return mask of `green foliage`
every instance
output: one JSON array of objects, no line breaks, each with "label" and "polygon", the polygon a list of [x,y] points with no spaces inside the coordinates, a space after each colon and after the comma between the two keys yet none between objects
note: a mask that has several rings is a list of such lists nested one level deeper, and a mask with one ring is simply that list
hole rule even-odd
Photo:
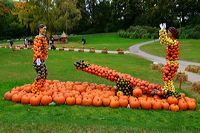
[{"label": "green foliage", "polygon": [[191,26],[193,25],[189,26],[188,26],[180,28],[179,31],[181,34],[180,33],[180,38],[185,39],[200,39],[200,25]]},{"label": "green foliage", "polygon": [[122,30],[119,31],[118,34],[120,37],[127,38],[144,38],[142,39],[152,38],[150,39],[158,38],[158,31],[159,29],[148,26],[130,26],[126,31]]},{"label": "green foliage", "polygon": [[[14,15],[18,18],[14,20],[17,24],[23,25],[23,34],[25,35],[36,34],[36,27],[39,23],[43,23],[47,24],[49,33],[52,34],[65,31],[67,33],[75,33],[82,34],[89,33],[116,32],[121,29],[126,29],[132,25],[147,25],[153,27],[159,27],[159,24],[166,22],[168,26],[183,27],[190,25],[195,25],[199,24],[200,20],[200,9],[200,1],[196,0],[169,0],[171,1],[161,0],[158,1],[154,0],[88,0],[23,0],[26,5],[22,8],[16,8],[15,5],[18,1],[8,0],[0,0],[0,29],[4,29],[0,31],[0,39],[5,34],[10,34],[12,32],[16,33],[12,26],[9,33],[6,32],[7,27],[8,28],[11,21],[7,22],[7,19],[13,15]],[[153,34],[149,35],[148,32],[141,35],[137,33],[131,33],[131,35],[123,35],[126,36],[136,36],[140,38],[157,38],[157,34]],[[199,38],[198,32],[193,32],[195,33],[191,33],[190,37],[195,38]],[[187,34],[183,34],[182,37],[187,39],[188,35]],[[6,16],[8,18],[3,18]]]},{"label": "green foliage", "polygon": [[46,24],[50,33],[55,33],[59,31],[66,31],[70,30],[75,26],[76,26],[81,17],[80,11],[76,6],[77,0],[58,0],[60,1],[52,0],[40,0],[42,1],[34,0],[29,0],[31,1],[27,2],[23,8],[15,8],[13,11],[14,14],[17,15],[21,23],[25,24],[28,29],[29,26],[32,32],[36,32],[37,30],[36,26],[40,23],[42,23]]}]

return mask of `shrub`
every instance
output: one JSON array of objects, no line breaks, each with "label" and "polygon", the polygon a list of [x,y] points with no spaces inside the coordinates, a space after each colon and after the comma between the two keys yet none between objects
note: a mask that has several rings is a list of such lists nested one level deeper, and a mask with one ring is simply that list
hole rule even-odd
[{"label": "shrub", "polygon": [[200,32],[198,31],[195,31],[191,32],[188,36],[189,38],[196,39],[200,39]]},{"label": "shrub", "polygon": [[158,38],[158,31],[159,29],[148,26],[130,26],[126,31],[124,30],[120,30],[118,33],[118,34],[120,37],[129,38],[145,38],[145,39],[149,38],[153,39]]},{"label": "shrub", "polygon": [[189,26],[183,27],[178,29],[180,34],[180,38],[185,39],[190,39],[188,38],[193,39],[200,39],[200,25],[194,25],[196,26],[190,25]]}]

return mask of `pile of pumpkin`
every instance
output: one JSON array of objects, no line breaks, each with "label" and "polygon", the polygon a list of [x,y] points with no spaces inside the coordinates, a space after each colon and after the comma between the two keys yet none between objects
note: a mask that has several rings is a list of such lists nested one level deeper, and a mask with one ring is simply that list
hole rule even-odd
[{"label": "pile of pumpkin", "polygon": [[164,92],[161,86],[157,84],[153,84],[148,82],[144,80],[142,80],[138,78],[136,78],[128,74],[124,74],[115,70],[111,69],[107,67],[100,66],[95,64],[90,64],[86,61],[82,60],[80,60],[74,63],[74,64],[77,70],[81,70],[85,72],[87,72],[94,75],[104,78],[113,82],[117,82],[122,79],[123,81],[124,79],[126,80],[131,83],[129,84],[134,87],[139,87],[145,94],[156,95],[162,96]]},{"label": "pile of pumpkin", "polygon": [[53,103],[60,105],[64,104],[69,105],[95,106],[97,107],[102,106],[109,106],[112,108],[116,108],[120,107],[136,109],[145,109],[147,110],[152,109],[157,110],[162,109],[174,111],[185,110],[196,110],[196,100],[192,98],[189,98],[182,94],[180,100],[175,97],[171,96],[166,99],[162,99],[157,95],[151,96],[147,95],[143,95],[142,89],[138,88],[134,88],[132,92],[132,96],[125,96],[119,91],[116,93],[117,86],[108,86],[104,84],[100,84],[98,85],[94,83],[82,82],[73,82],[69,81],[65,82],[61,82],[57,80],[47,80],[39,95],[31,93],[32,86],[31,84],[27,84],[23,86],[19,86],[14,88],[10,91],[9,91],[4,94],[4,99],[12,101],[16,103],[29,104],[33,106],[46,105],[50,105]]}]

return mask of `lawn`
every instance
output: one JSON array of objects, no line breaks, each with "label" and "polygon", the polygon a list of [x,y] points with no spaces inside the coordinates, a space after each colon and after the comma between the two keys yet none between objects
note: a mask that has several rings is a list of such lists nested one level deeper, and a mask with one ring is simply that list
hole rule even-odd
[{"label": "lawn", "polygon": [[[200,56],[199,52],[200,48],[200,40],[189,39],[185,40],[184,39],[180,40],[180,59],[183,60],[195,62],[200,62]],[[141,49],[142,50],[148,53],[159,56],[165,57],[165,47],[158,42],[159,43],[155,43],[147,45],[142,46]]]},{"label": "lawn", "polygon": [[[97,34],[81,35],[69,36],[69,41],[67,44],[63,44],[59,42],[56,42],[55,46],[58,47],[71,47],[80,48],[83,46],[81,41],[83,36],[85,37],[87,41],[84,47],[90,49],[88,48],[93,48],[101,50],[101,49],[106,48],[109,50],[115,50],[119,48],[121,48],[124,50],[128,50],[129,47],[135,44],[146,41],[151,40],[149,39],[132,39],[122,38],[117,35],[117,33],[106,33],[102,34]],[[8,45],[9,43],[4,41],[0,41],[0,45]],[[19,44],[23,45],[23,42],[21,41],[14,41],[14,44]]]},{"label": "lawn", "polygon": [[[33,53],[32,50],[24,50],[12,52],[10,49],[0,49],[0,58],[1,62],[0,69],[0,98],[0,132],[76,132],[182,132],[199,132],[200,128],[200,116],[199,103],[196,111],[180,111],[176,113],[160,110],[159,111],[135,109],[136,110],[123,108],[114,109],[107,107],[94,107],[72,106],[62,105],[60,106],[34,107],[27,105],[16,104],[3,99],[3,94],[14,87],[33,82],[33,80],[36,74],[32,68],[32,57]],[[58,51],[49,51],[49,56],[47,62],[49,76],[48,79],[57,79],[63,81],[87,81],[93,83],[113,85],[115,84],[106,80],[74,69],[73,62],[82,59],[87,60],[92,63],[108,67],[124,73],[128,73],[135,77],[140,78],[155,83],[162,83],[160,72],[149,70],[151,62],[145,60],[136,56],[130,55],[122,55],[100,54],[72,52]],[[184,91],[188,96],[193,97],[191,92],[189,89]]]},{"label": "lawn", "polygon": [[110,33],[106,34],[99,34],[83,35],[73,36],[69,38],[69,44],[64,45],[67,47],[75,46],[73,47],[80,48],[82,45],[81,40],[83,36],[86,38],[87,42],[84,46],[86,48],[92,48],[92,47],[96,49],[100,49],[107,48],[109,50],[115,50],[119,48],[121,48],[125,50],[128,50],[129,47],[137,43],[138,43],[150,40],[151,39],[131,39],[123,38],[119,37],[116,33]]}]

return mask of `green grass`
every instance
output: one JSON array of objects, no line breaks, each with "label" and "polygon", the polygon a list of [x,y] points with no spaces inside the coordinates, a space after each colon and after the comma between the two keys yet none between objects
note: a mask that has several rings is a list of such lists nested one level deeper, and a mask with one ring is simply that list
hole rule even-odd
[{"label": "green grass", "polygon": [[[14,44],[19,45],[23,45],[24,44],[24,40],[22,39],[20,40],[13,40]],[[9,45],[10,45],[9,41],[5,40],[0,40],[0,45],[4,46]]]},{"label": "green grass", "polygon": [[[182,39],[184,40],[180,40],[180,60],[183,60],[195,62],[200,62],[200,56],[199,52],[200,46],[200,40],[194,40],[190,39],[186,40]],[[155,43],[153,44],[145,45],[141,47],[141,51],[142,50],[151,54],[159,56],[165,57],[165,51],[166,51],[164,46],[159,43]]]},{"label": "green grass", "polygon": [[[161,110],[159,111],[135,110],[123,108],[114,109],[107,107],[93,107],[73,106],[61,105],[63,106],[34,107],[27,105],[16,104],[2,99],[5,92],[12,89],[13,87],[22,85],[28,83],[32,83],[35,76],[35,72],[32,68],[32,57],[33,53],[32,50],[24,50],[12,52],[10,49],[0,49],[0,58],[1,62],[0,69],[0,98],[0,132],[79,132],[182,132],[198,132],[200,129],[200,116],[199,103],[197,111],[181,111],[176,113]],[[111,68],[121,72],[130,74],[135,77],[140,78],[155,83],[162,83],[160,73],[149,69],[150,62],[136,56],[130,55],[111,55],[73,52],[57,51],[49,51],[49,56],[47,62],[49,76],[48,79],[57,79],[63,81],[83,81],[94,82],[99,84],[104,83],[110,85],[115,85],[113,83],[101,78],[74,69],[73,62],[80,59],[88,60],[89,62]],[[189,97],[192,93],[186,89],[186,93]]]},{"label": "green grass", "polygon": [[[119,37],[116,33],[106,33],[102,34],[98,34],[80,35],[71,36],[69,37],[69,41],[67,44],[63,44],[59,42],[58,42],[54,45],[57,47],[72,47],[79,48],[83,46],[81,41],[83,36],[86,37],[87,42],[84,46],[85,48],[89,48],[88,49],[93,47],[93,48],[101,50],[101,49],[106,48],[109,50],[115,50],[119,48],[121,48],[124,50],[128,50],[129,47],[137,43],[144,42],[144,41],[148,41],[150,39],[131,39],[123,38]],[[15,40],[14,45],[17,44],[17,45],[19,44],[23,45],[23,41],[16,41]],[[0,45],[7,45],[10,43],[6,42],[0,42]]]},{"label": "green grass", "polygon": [[[108,34],[98,34],[84,35],[82,35],[86,37],[87,42],[84,46],[85,48],[89,48],[94,47],[96,49],[100,49],[107,48],[109,50],[115,50],[119,48],[121,48],[125,50],[128,50],[129,47],[137,43],[144,42],[144,41],[148,41],[150,39],[131,39],[123,38],[119,37],[116,33],[110,33]],[[64,45],[69,47],[72,46],[73,46],[77,48],[80,48],[82,45],[81,41],[82,37],[81,35],[77,36],[71,37],[69,39],[69,44]]]}]

